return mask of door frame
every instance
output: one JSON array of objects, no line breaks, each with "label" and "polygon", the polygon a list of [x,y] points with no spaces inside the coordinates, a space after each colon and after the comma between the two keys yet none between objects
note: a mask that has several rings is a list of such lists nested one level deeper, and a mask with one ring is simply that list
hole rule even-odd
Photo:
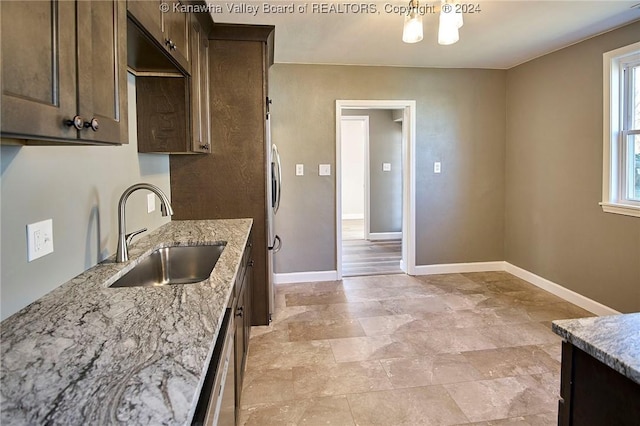
[{"label": "door frame", "polygon": [[415,258],[415,172],[416,120],[416,100],[336,100],[336,234],[336,255],[337,277],[339,281],[342,277],[342,197],[341,142],[341,122],[343,109],[368,109],[403,110],[402,141],[403,178],[402,227],[402,259],[399,266],[403,272],[412,275],[416,273]]},{"label": "door frame", "polygon": [[[364,182],[364,204],[363,209],[364,231],[364,239],[368,240],[370,237],[370,199],[369,188],[370,184],[369,145],[369,116],[341,116],[340,120],[361,121],[365,124],[364,144],[363,161],[364,174],[363,178]],[[341,215],[341,221],[342,219],[342,209],[340,209]],[[340,170],[342,170],[342,165],[340,162]],[[341,141],[340,147],[342,147],[342,143]],[[339,161],[342,161],[341,156]]]}]

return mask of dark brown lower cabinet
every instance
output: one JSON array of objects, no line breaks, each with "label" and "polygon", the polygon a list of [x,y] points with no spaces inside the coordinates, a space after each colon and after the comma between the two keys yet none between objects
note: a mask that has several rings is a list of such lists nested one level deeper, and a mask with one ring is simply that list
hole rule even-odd
[{"label": "dark brown lower cabinet", "polygon": [[570,425],[581,426],[633,426],[640,425],[640,385],[631,380],[570,343],[562,342],[562,366],[558,424],[562,426]]},{"label": "dark brown lower cabinet", "polygon": [[[213,419],[219,414],[217,426],[236,425],[238,420],[243,379],[248,351],[251,323],[251,282],[253,274],[253,262],[252,255],[253,239],[250,233],[237,273],[233,291],[225,312],[210,364],[205,375],[202,389],[191,424],[195,426],[212,424]],[[224,369],[226,359],[229,359],[228,369]],[[231,354],[230,359],[226,354]]]},{"label": "dark brown lower cabinet", "polygon": [[248,350],[251,324],[251,284],[253,273],[252,246],[252,237],[250,236],[244,253],[242,263],[236,280],[235,289],[235,307],[234,311],[235,317],[235,365],[236,373],[235,379],[236,419],[238,415],[240,406],[240,400]]}]

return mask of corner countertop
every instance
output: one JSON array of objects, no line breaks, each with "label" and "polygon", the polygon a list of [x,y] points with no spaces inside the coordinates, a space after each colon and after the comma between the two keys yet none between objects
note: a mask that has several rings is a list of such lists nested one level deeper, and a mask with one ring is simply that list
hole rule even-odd
[{"label": "corner countertop", "polygon": [[[79,275],[2,322],[1,329],[0,423],[4,425],[41,424],[187,424],[191,421],[224,313],[232,293],[235,279],[252,223],[251,219],[226,220],[171,221],[130,246],[130,262],[116,264],[112,257]],[[108,288],[110,284],[130,270],[154,249],[176,245],[207,245],[225,241],[226,245],[209,279],[197,284],[154,287]]]},{"label": "corner countertop", "polygon": [[572,344],[636,383],[640,385],[640,313],[618,315],[567,320],[561,320],[553,321],[552,326],[553,331]]}]

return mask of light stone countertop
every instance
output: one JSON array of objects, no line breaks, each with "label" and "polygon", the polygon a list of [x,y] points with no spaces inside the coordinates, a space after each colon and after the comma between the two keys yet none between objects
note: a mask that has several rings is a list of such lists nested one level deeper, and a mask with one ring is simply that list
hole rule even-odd
[{"label": "light stone countertop", "polygon": [[640,385],[640,313],[618,315],[567,320],[561,320],[553,321],[552,326],[553,331],[572,344],[636,383]]},{"label": "light stone countertop", "polygon": [[[252,223],[251,219],[228,220],[172,221],[131,245],[129,263],[115,264],[113,256],[62,285],[1,323],[0,423],[5,426],[31,424],[97,425],[112,424],[187,424],[191,421],[225,310],[231,296],[235,279]],[[197,284],[154,287],[107,288],[156,248],[177,245],[207,245],[225,241],[226,245],[209,279]]]}]

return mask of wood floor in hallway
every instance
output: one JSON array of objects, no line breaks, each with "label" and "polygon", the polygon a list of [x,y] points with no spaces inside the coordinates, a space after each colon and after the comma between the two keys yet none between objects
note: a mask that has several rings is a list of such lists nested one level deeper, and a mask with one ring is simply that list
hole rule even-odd
[{"label": "wood floor in hallway", "polygon": [[353,276],[390,274],[402,273],[400,266],[402,254],[402,239],[382,240],[365,240],[364,223],[363,219],[346,219],[342,221],[342,275],[346,277]]},{"label": "wood floor in hallway", "polygon": [[369,241],[365,240],[344,240],[342,246],[342,275],[346,277],[352,276],[367,275],[395,274],[402,273],[400,266],[402,244],[402,240],[396,240]]}]

